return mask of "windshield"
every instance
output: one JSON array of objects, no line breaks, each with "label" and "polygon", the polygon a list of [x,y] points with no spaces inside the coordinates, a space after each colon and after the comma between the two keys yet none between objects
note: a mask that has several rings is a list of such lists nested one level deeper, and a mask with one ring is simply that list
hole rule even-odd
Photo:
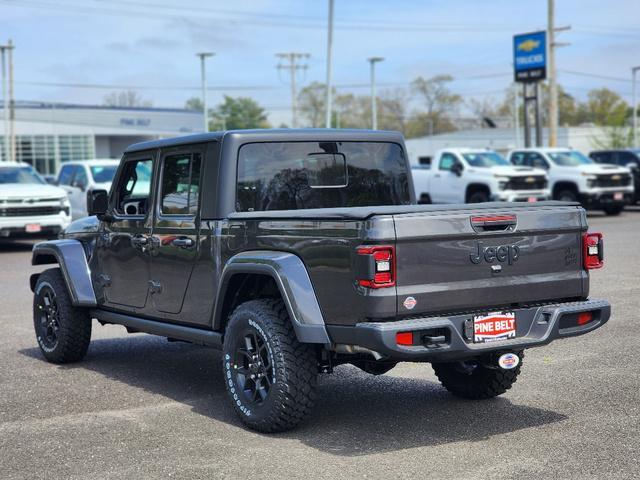
[{"label": "windshield", "polygon": [[0,167],[0,184],[44,184],[46,183],[38,173],[34,171],[32,167],[27,166],[23,167]]},{"label": "windshield", "polygon": [[556,165],[561,166],[576,166],[590,164],[595,162],[581,153],[577,151],[559,151],[557,152],[549,152],[548,155]]},{"label": "windshield", "polygon": [[93,179],[95,183],[110,183],[113,179],[117,170],[117,165],[107,166],[91,166],[90,168]]},{"label": "windshield", "polygon": [[477,167],[509,166],[511,166],[509,162],[496,152],[479,152],[477,153],[469,153],[463,154],[464,159],[467,161],[470,166]]}]

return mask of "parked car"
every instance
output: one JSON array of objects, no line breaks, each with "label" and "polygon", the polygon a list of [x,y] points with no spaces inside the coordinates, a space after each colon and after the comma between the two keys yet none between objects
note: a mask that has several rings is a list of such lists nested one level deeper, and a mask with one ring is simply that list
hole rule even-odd
[{"label": "parked car", "polygon": [[634,195],[631,203],[640,203],[640,149],[616,149],[614,150],[604,150],[594,151],[590,153],[589,157],[598,163],[611,164],[629,168],[634,178]]},{"label": "parked car", "polygon": [[56,237],[58,233],[68,226],[71,221],[70,202],[64,190],[48,184],[28,163],[0,162],[0,238],[17,237]]},{"label": "parked car", "polygon": [[544,170],[530,167],[515,167],[495,151],[464,148],[450,148],[438,151],[435,157],[435,163],[429,168],[425,168],[429,157],[424,157],[419,165],[412,167],[412,172],[416,197],[419,203],[476,203],[492,201],[533,202],[549,199],[548,181]]},{"label": "parked car", "polygon": [[577,150],[566,148],[530,148],[511,151],[508,157],[512,164],[518,166],[527,166],[545,169],[549,179],[552,197],[557,200],[579,202],[587,208],[602,209],[609,215],[617,215],[622,211],[625,205],[631,202],[634,195],[633,181],[630,170],[624,167],[598,164]]},{"label": "parked car", "polygon": [[[33,249],[32,264],[53,264],[51,268],[33,275],[35,337],[45,358],[54,364],[82,360],[90,344],[92,320],[125,326],[129,332],[144,332],[222,349],[222,374],[230,403],[246,426],[263,432],[290,430],[310,413],[315,399],[318,373],[330,373],[336,365],[350,363],[374,375],[384,374],[401,361],[430,362],[445,388],[464,399],[492,398],[509,390],[519,375],[525,349],[594,331],[610,319],[610,306],[606,301],[589,299],[589,271],[603,265],[603,236],[588,232],[585,211],[577,205],[545,202],[539,204],[415,205],[409,165],[401,134],[390,132],[292,129],[213,133],[140,143],[127,148],[111,191],[93,190],[89,198],[90,217],[73,222],[60,240],[40,243]],[[146,171],[152,171],[152,181],[136,192],[136,184]]]},{"label": "parked car", "polygon": [[87,216],[87,191],[95,188],[108,190],[114,177],[119,164],[119,160],[105,159],[98,159],[94,160],[66,162],[62,166],[58,174],[56,183],[67,192],[71,203],[73,216],[73,220]]}]

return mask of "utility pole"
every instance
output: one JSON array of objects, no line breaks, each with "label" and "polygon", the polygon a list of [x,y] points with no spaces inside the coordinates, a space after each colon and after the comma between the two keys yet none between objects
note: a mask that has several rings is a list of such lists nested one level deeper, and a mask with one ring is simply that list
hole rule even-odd
[{"label": "utility pole", "polygon": [[366,60],[370,63],[371,96],[372,123],[372,129],[377,131],[377,104],[375,84],[375,64],[384,60],[384,57],[371,57]]},{"label": "utility pole", "polygon": [[7,91],[7,52],[9,48],[9,45],[0,45],[1,68],[2,82],[3,112],[3,117],[4,137],[3,141],[4,157],[3,156],[4,161],[9,161],[10,157],[9,122],[9,101]]},{"label": "utility pole", "polygon": [[279,70],[289,70],[292,101],[291,105],[292,111],[292,128],[298,128],[297,113],[297,95],[296,82],[297,72],[300,70],[306,70],[309,66],[305,63],[301,63],[299,62],[310,57],[310,54],[304,53],[288,52],[290,53],[279,53],[275,55],[282,61],[288,62],[286,64],[280,63],[275,67]]},{"label": "utility pole", "polygon": [[559,119],[558,108],[557,70],[556,68],[555,53],[556,48],[569,45],[568,43],[560,43],[555,41],[555,33],[562,31],[568,30],[572,27],[567,26],[555,28],[555,0],[548,0],[548,23],[547,32],[548,54],[549,99],[549,147],[557,147],[557,135]]},{"label": "utility pole", "polygon": [[636,81],[637,73],[640,69],[640,65],[632,68],[632,72],[633,106],[633,147],[636,148],[638,147],[638,136],[637,103],[637,88]]},{"label": "utility pole", "polygon": [[211,57],[215,55],[215,53],[209,52],[204,52],[196,54],[200,57],[201,65],[201,73],[202,91],[203,113],[204,131],[205,133],[209,131],[207,95],[206,74],[206,67],[205,62],[206,58]]},{"label": "utility pole", "polygon": [[329,0],[328,25],[327,50],[326,87],[326,94],[325,107],[326,111],[325,124],[325,128],[331,128],[332,110],[332,50],[333,24],[334,0]]},{"label": "utility pole", "polygon": [[14,126],[15,124],[15,108],[14,89],[13,66],[13,51],[14,47],[10,38],[8,44],[8,77],[9,117],[9,141],[10,161],[16,161],[16,147],[15,130]]}]

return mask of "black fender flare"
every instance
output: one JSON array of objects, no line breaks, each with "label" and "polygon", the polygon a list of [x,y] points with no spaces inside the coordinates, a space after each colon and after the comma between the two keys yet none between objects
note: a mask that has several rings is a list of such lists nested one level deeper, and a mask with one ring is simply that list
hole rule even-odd
[{"label": "black fender flare", "polygon": [[[32,265],[58,264],[63,275],[73,305],[79,307],[93,307],[97,306],[96,296],[94,291],[90,272],[84,247],[80,241],[71,239],[63,239],[43,242],[34,245],[32,252]],[[33,274],[30,279],[31,290],[34,291],[37,280],[40,274]]]},{"label": "black fender flare", "polygon": [[238,273],[251,273],[267,275],[274,279],[282,297],[292,322],[297,339],[301,342],[306,343],[327,344],[331,343],[325,325],[324,319],[305,265],[299,257],[291,253],[279,251],[246,251],[238,254],[229,259],[225,265],[221,276],[219,292],[215,303],[213,323],[214,328],[221,326],[224,319],[221,318],[223,306],[231,278]]}]

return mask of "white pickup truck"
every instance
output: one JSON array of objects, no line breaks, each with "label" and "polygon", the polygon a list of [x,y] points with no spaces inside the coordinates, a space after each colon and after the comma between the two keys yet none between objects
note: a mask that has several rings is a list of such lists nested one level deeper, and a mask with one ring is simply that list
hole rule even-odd
[{"label": "white pickup truck", "polygon": [[565,201],[578,201],[588,208],[603,209],[608,215],[617,215],[622,211],[625,205],[631,203],[634,195],[634,189],[632,173],[629,168],[613,165],[597,163],[578,151],[566,148],[530,148],[510,151],[508,158],[514,166],[524,166],[542,168],[547,172],[553,199]]},{"label": "white pickup truck", "polygon": [[0,162],[0,238],[17,237],[55,237],[71,223],[71,209],[70,202],[65,191],[60,188],[47,184],[43,178],[29,165],[24,163]]},{"label": "white pickup truck", "polygon": [[490,201],[533,202],[549,199],[550,194],[545,170],[528,167],[515,167],[496,152],[489,150],[461,148],[449,148],[438,151],[430,167],[423,165],[413,167],[412,172],[416,197],[419,203],[477,203]]}]

